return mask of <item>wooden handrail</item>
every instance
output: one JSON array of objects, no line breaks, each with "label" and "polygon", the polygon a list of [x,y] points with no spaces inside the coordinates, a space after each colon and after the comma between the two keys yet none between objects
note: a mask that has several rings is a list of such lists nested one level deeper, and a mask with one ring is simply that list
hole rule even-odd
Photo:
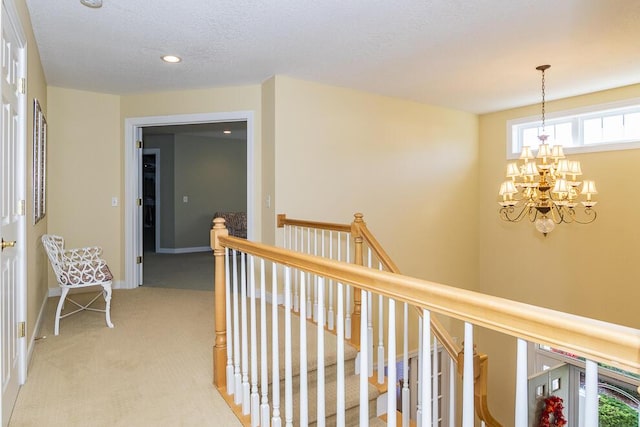
[{"label": "wooden handrail", "polygon": [[277,227],[280,228],[284,227],[286,225],[320,229],[332,231],[347,232],[351,232],[351,225],[347,224],[341,224],[322,222],[310,221],[306,220],[292,219],[286,218],[286,214],[277,214]]},{"label": "wooden handrail", "polygon": [[488,329],[548,346],[635,373],[640,373],[640,330],[587,318],[558,311],[419,279],[292,251],[225,235],[215,236],[216,244],[251,254],[267,260],[316,274],[375,293]]}]

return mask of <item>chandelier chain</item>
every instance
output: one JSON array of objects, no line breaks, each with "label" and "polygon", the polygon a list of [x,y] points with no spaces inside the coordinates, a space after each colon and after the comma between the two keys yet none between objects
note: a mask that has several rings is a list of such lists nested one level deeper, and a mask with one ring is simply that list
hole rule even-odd
[{"label": "chandelier chain", "polygon": [[542,69],[542,128],[543,134],[545,131],[545,88],[546,90],[545,81],[545,71],[546,70]]}]

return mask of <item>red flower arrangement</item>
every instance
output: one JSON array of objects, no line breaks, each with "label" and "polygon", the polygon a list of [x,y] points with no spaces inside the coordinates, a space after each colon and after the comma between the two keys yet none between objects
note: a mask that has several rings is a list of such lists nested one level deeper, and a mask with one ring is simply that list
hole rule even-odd
[{"label": "red flower arrangement", "polygon": [[[537,427],[563,427],[567,425],[567,422],[563,414],[563,400],[557,396],[550,396],[544,399],[540,419]],[[553,423],[550,422],[550,414],[553,414]]]}]

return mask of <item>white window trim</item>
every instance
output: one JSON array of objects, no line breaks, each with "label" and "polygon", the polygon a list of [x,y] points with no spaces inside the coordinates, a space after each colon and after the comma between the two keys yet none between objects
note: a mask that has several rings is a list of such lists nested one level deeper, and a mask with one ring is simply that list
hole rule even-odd
[{"label": "white window trim", "polygon": [[[574,116],[579,116],[591,114],[595,116],[606,115],[609,110],[619,109],[636,105],[640,105],[640,98],[633,98],[626,100],[594,105],[573,109],[554,112],[546,114],[546,123],[551,124],[559,119],[567,119],[567,121],[574,119]],[[571,154],[638,149],[640,148],[640,140],[637,141],[633,140],[626,142],[621,142],[602,144],[595,144],[583,145],[576,147],[564,147],[565,154]],[[520,148],[514,154],[513,149],[513,127],[521,124],[537,122],[541,122],[540,116],[529,116],[516,119],[508,120],[506,124],[507,143],[506,146],[506,155],[507,159],[518,159],[520,152]]]}]

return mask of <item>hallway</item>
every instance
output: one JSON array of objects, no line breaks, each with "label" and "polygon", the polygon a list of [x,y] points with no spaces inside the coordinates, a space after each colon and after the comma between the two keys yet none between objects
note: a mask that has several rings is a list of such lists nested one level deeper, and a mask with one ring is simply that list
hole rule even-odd
[{"label": "hallway", "polygon": [[[53,335],[54,310],[59,298],[50,298],[45,309],[42,334],[47,337],[36,342],[27,382],[21,389],[10,423],[10,427],[43,426],[53,427],[110,426],[236,426],[240,424],[212,384],[211,352],[214,340],[213,292],[142,287],[134,290],[114,290],[111,316],[116,328],[106,328],[102,313],[83,312],[62,320],[59,337]],[[91,294],[76,294],[81,301]]]}]

